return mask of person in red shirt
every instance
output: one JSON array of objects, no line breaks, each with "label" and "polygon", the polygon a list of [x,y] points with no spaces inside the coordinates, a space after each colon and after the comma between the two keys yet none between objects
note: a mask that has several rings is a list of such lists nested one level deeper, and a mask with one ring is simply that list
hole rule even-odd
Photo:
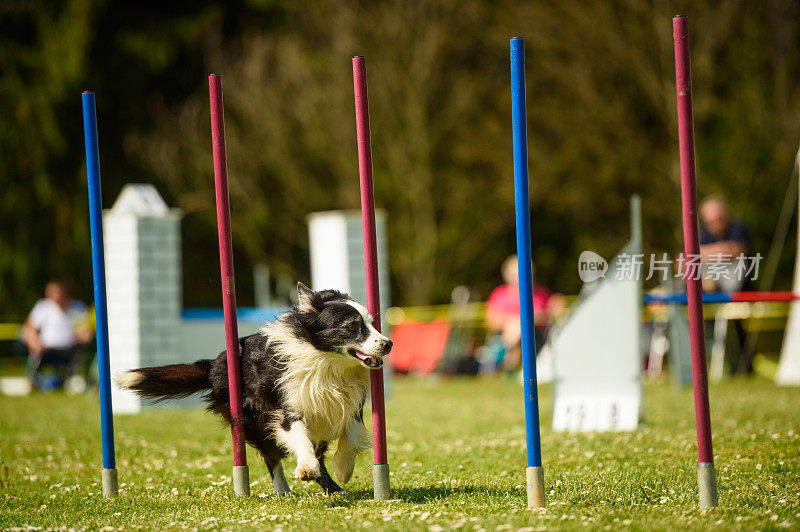
[{"label": "person in red shirt", "polygon": [[[521,333],[518,276],[518,256],[514,255],[507,258],[500,267],[504,283],[493,290],[488,299],[486,307],[487,324],[490,331],[497,333],[505,351],[497,366],[509,371],[517,369],[521,360]],[[545,287],[535,283],[535,269],[532,263],[532,274],[534,278],[533,293],[533,302],[537,348],[541,345],[547,329],[554,319],[566,306],[564,298],[561,294],[553,294]]]}]

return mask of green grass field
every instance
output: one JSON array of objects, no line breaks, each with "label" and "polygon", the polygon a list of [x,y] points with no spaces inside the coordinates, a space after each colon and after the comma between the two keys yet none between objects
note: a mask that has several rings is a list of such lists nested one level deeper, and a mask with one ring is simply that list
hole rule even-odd
[{"label": "green grass field", "polygon": [[348,528],[501,530],[522,528],[691,529],[800,529],[800,390],[778,388],[766,380],[734,380],[711,388],[712,417],[721,509],[699,512],[696,500],[696,454],[691,390],[678,391],[664,381],[646,384],[646,427],[636,433],[564,434],[550,431],[552,401],[549,387],[541,390],[544,463],[549,506],[543,513],[526,510],[524,482],[525,452],[520,385],[506,380],[405,380],[396,380],[387,410],[394,502],[371,501],[371,452],[360,457],[348,494],[326,497],[317,486],[290,479],[294,494],[279,500],[273,495],[267,469],[251,449],[249,456],[253,497],[244,500],[232,498],[230,434],[215,418],[201,410],[161,409],[115,419],[120,495],[111,501],[100,497],[99,411],[96,396],[37,395],[29,398],[0,398],[0,526],[174,529],[297,529],[318,530]]}]

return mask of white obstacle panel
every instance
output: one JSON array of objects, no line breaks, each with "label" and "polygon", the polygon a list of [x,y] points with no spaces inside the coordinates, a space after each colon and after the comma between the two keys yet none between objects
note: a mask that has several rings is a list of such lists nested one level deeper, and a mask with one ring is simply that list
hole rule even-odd
[{"label": "white obstacle panel", "polygon": [[[366,306],[366,288],[362,231],[361,211],[327,211],[309,214],[308,218],[312,287],[316,290],[334,288],[347,293],[357,301]],[[386,220],[385,211],[376,210],[376,235],[381,313],[383,314],[390,304],[389,266],[386,239]]]},{"label": "white obstacle panel", "polygon": [[558,431],[628,431],[637,429],[643,417],[641,323],[642,280],[637,271],[631,271],[629,276],[620,266],[622,259],[641,255],[640,211],[638,197],[633,197],[631,203],[632,239],[610,265],[603,279],[593,282],[589,292],[580,299],[566,319],[552,332],[550,342],[553,358],[554,382],[554,399],[553,430]]},{"label": "white obstacle panel", "polygon": [[594,431],[601,432],[606,431],[635,430],[638,425],[640,404],[638,400],[626,395],[609,395],[605,396],[589,395],[573,395],[562,398],[556,410],[558,419],[557,424],[554,417],[554,430],[559,431],[588,432]]},{"label": "white obstacle panel", "polygon": [[613,278],[605,280],[583,300],[579,302],[566,322],[554,332],[551,342],[554,358],[554,390],[555,396],[553,430],[585,431],[634,430],[639,426],[642,399],[640,333],[640,305],[641,291],[638,281],[619,281]]},{"label": "white obstacle panel", "polygon": [[[800,386],[800,301],[792,301],[778,368],[775,379],[777,384],[788,386]],[[793,285],[793,292],[796,294],[800,293],[800,216],[798,216],[798,243]]]},{"label": "white obstacle panel", "polygon": [[[182,215],[179,210],[169,209],[153,185],[129,184],[124,187],[112,209],[103,212],[109,331],[110,368],[112,376],[133,368],[195,361],[198,356],[188,360],[181,360],[178,354],[182,292],[180,223]],[[112,384],[112,400],[115,413],[136,413],[143,407],[141,399],[130,391],[121,389]]]}]

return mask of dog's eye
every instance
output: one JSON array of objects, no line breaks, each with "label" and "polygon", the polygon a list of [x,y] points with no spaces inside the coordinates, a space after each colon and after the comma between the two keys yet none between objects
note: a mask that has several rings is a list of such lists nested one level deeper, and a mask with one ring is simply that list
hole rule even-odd
[{"label": "dog's eye", "polygon": [[347,329],[348,331],[353,332],[357,329],[357,325],[354,323],[350,323],[347,327]]}]

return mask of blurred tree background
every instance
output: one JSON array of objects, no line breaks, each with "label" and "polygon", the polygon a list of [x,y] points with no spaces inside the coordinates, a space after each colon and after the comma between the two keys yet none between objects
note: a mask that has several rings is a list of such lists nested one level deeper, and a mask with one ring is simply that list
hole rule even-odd
[{"label": "blurred tree background", "polygon": [[[367,56],[377,206],[387,209],[394,304],[444,303],[455,284],[468,285],[482,298],[500,281],[499,264],[514,248],[508,37],[526,36],[534,249],[538,279],[556,290],[574,293],[580,287],[575,267],[580,250],[592,249],[609,258],[628,239],[628,196],[642,194],[646,252],[675,251],[681,247],[679,184],[671,16],[679,12],[690,16],[699,192],[723,194],[752,230],[755,250],[766,254],[778,220],[800,134],[800,8],[790,0],[691,2],[647,0],[527,2],[472,0],[352,2],[284,2],[265,0],[124,3],[99,0],[7,1],[0,3],[0,225],[0,316],[24,315],[50,276],[75,279],[81,298],[91,298],[91,270],[80,96],[85,88],[97,91],[104,206],[108,209],[125,182],[154,182],[170,205],[184,209],[184,296],[187,306],[217,306],[219,283],[206,74],[223,72],[235,253],[241,304],[252,304],[252,265],[264,261],[275,274],[309,279],[306,214],[320,210],[359,207],[351,61],[354,54]],[[794,251],[792,236],[782,255],[776,287],[789,287]]]}]

